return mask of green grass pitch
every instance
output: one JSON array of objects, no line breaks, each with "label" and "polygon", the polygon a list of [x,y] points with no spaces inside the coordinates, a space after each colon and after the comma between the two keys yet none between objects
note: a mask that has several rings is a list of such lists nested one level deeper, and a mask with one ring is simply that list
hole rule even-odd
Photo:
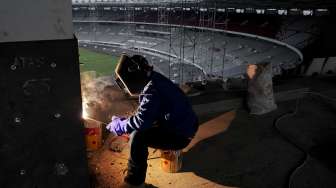
[{"label": "green grass pitch", "polygon": [[98,77],[101,76],[105,76],[114,74],[114,71],[119,59],[119,57],[114,56],[96,52],[87,49],[81,48],[79,48],[79,52],[80,56],[79,55],[80,66],[80,70],[81,72],[90,71],[96,71]]}]

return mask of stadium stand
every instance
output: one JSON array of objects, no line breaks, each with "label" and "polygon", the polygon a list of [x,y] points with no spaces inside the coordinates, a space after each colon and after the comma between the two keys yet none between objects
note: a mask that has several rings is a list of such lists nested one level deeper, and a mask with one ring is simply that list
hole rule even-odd
[{"label": "stadium stand", "polygon": [[291,17],[293,18],[286,19],[282,25],[282,26],[279,32],[277,33],[276,38],[279,40],[296,47],[300,49],[302,49],[315,41],[319,35],[319,28],[317,24],[318,22],[317,18],[304,18]]},{"label": "stadium stand", "polygon": [[77,36],[82,43],[87,43],[105,45],[112,45],[116,48],[120,48],[135,53],[141,53],[158,57],[163,63],[156,63],[156,66],[163,71],[164,74],[180,82],[192,82],[205,77],[210,78],[234,77],[244,75],[246,64],[251,63],[253,64],[261,62],[268,61],[273,64],[275,74],[281,73],[279,70],[290,68],[302,62],[302,54],[294,48],[284,43],[267,38],[242,33],[228,32],[219,29],[205,28],[186,26],[129,22],[103,21],[86,21],[74,20],[74,25]]}]

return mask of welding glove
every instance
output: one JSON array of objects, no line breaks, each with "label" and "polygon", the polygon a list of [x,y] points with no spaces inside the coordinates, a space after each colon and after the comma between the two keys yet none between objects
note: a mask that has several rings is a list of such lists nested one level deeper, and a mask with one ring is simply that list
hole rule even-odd
[{"label": "welding glove", "polygon": [[112,121],[106,126],[106,130],[107,128],[108,130],[116,135],[120,136],[126,133],[126,129],[127,119],[122,117],[113,116],[112,119]]}]

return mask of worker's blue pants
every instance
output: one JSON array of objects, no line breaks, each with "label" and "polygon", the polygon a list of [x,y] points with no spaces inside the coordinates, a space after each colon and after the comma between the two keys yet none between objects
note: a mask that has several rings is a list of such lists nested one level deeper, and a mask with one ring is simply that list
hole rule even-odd
[{"label": "worker's blue pants", "polygon": [[184,148],[190,143],[191,139],[177,134],[173,132],[159,126],[155,127],[142,131],[133,131],[130,137],[130,155],[128,163],[128,167],[127,176],[125,177],[125,181],[130,184],[134,185],[138,185],[143,184],[145,180],[147,167],[148,147],[165,150],[179,150]]}]

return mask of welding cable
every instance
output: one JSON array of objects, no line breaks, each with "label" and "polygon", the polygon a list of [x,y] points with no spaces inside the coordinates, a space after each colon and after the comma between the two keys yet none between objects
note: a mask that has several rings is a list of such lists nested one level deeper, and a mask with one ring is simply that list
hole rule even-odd
[{"label": "welding cable", "polygon": [[[300,146],[295,142],[290,139],[286,134],[282,133],[281,129],[278,126],[278,124],[282,119],[292,117],[296,115],[299,109],[300,103],[300,98],[297,98],[296,101],[295,109],[294,111],[290,111],[282,115],[274,121],[274,126],[279,135],[283,138],[289,143],[306,155],[304,157],[300,162],[300,163],[296,168],[295,166],[294,170],[290,173],[288,183],[288,187],[291,188],[294,176],[305,166],[308,161],[312,159],[312,158],[307,151]],[[330,101],[336,102],[336,99],[322,94],[317,92],[303,92],[303,94],[308,94],[318,96],[322,98],[326,99]]]}]

